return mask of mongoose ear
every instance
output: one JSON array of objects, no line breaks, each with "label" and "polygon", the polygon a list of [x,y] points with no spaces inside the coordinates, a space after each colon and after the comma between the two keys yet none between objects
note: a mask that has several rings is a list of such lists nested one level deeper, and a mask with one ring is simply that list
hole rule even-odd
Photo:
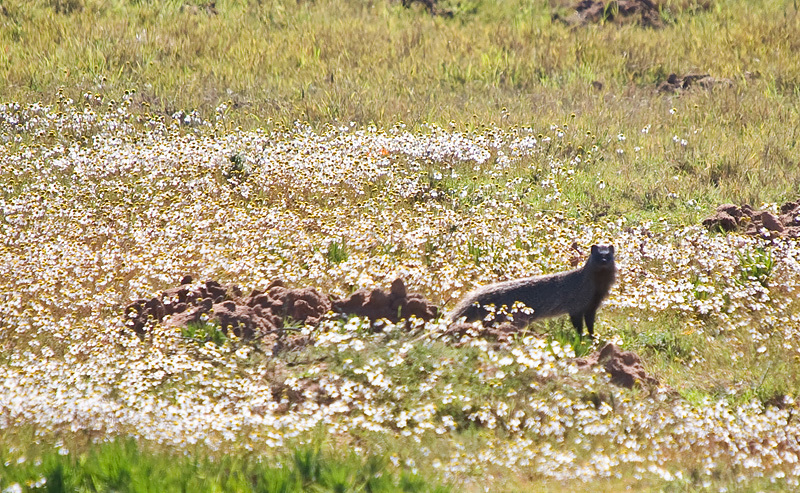
[{"label": "mongoose ear", "polygon": [[613,245],[609,245],[609,250],[610,254],[614,255],[614,247]]},{"label": "mongoose ear", "polygon": [[597,246],[596,244],[591,246],[591,253],[592,255],[596,255],[598,252],[598,244]]}]

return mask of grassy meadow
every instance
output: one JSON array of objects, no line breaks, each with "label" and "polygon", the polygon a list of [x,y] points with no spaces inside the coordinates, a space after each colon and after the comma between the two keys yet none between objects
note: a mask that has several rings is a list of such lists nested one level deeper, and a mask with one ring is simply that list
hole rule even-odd
[{"label": "grassy meadow", "polygon": [[[707,231],[699,223],[721,203],[747,204],[774,212],[800,196],[800,15],[796,1],[659,0],[659,28],[620,18],[568,26],[574,5],[562,0],[441,0],[442,16],[394,1],[0,0],[0,491],[577,491],[788,491],[800,485],[800,260],[800,240]],[[127,327],[123,309],[134,299],[154,297],[184,277],[238,284],[247,294],[276,280],[342,297],[360,288],[387,287],[397,278],[441,307],[444,315],[471,288],[500,280],[565,270],[595,242],[616,245],[618,280],[598,314],[595,343],[577,338],[566,317],[536,322],[503,342],[475,334],[447,335],[447,318],[382,323],[377,332],[366,319],[329,316],[316,326],[289,325],[286,330],[303,343],[281,348],[210,327],[184,329],[157,324],[141,339]],[[601,368],[579,371],[575,361],[609,341],[638,354],[658,384],[617,388]],[[657,89],[671,75],[709,74],[717,83],[672,92]]]}]

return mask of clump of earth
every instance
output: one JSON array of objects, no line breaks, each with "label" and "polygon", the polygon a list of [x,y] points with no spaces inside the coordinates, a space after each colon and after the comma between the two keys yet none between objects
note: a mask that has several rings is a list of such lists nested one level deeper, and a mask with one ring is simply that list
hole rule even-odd
[{"label": "clump of earth", "polygon": [[619,347],[612,343],[607,343],[599,350],[594,352],[589,355],[575,360],[579,369],[588,370],[601,364],[610,377],[611,383],[620,387],[631,388],[635,386],[644,387],[658,386],[658,380],[645,372],[641,359],[637,354],[630,351],[621,351]]},{"label": "clump of earth", "polygon": [[452,18],[454,14],[452,10],[440,6],[438,0],[401,0],[401,4],[406,8],[411,8],[416,2],[422,6],[433,16],[440,16],[448,18]]},{"label": "clump of earth", "polygon": [[658,6],[651,0],[580,0],[574,7],[574,13],[562,18],[558,15],[553,16],[553,20],[560,20],[571,26],[579,26],[604,22],[634,22],[646,27],[662,27],[664,23]]},{"label": "clump of earth", "polygon": [[311,287],[289,288],[279,281],[274,281],[264,290],[254,290],[246,297],[236,284],[222,284],[214,280],[196,284],[191,276],[186,276],[180,281],[180,286],[168,289],[153,298],[136,300],[125,308],[126,325],[142,338],[156,322],[184,328],[194,324],[207,322],[231,331],[238,337],[248,340],[279,332],[291,325],[316,325],[330,313],[366,317],[373,321],[386,319],[394,323],[412,316],[427,321],[436,317],[440,310],[420,294],[408,292],[402,279],[395,279],[388,291],[380,289],[360,289],[344,299],[332,298]]},{"label": "clump of earth", "polygon": [[732,87],[735,83],[730,79],[712,77],[708,74],[688,74],[680,76],[672,72],[666,80],[660,83],[657,88],[659,92],[670,92],[674,93],[689,89],[693,87],[699,87],[705,89],[712,89],[716,87]]},{"label": "clump of earth", "polygon": [[731,232],[741,232],[748,235],[771,239],[781,237],[800,238],[800,201],[783,203],[778,215],[766,210],[757,210],[746,204],[740,207],[733,204],[724,204],[719,206],[713,214],[703,220],[702,224],[711,230]]}]

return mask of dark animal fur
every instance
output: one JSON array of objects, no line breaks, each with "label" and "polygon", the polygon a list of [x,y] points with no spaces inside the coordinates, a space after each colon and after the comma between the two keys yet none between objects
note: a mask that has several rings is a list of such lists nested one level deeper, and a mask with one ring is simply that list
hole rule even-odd
[{"label": "dark animal fur", "polygon": [[614,246],[592,245],[591,255],[583,267],[569,271],[550,275],[529,277],[492,284],[481,287],[467,294],[454,309],[451,315],[453,322],[465,316],[467,321],[483,320],[490,312],[483,307],[493,305],[499,310],[504,304],[510,311],[515,302],[521,302],[534,311],[530,314],[514,313],[513,324],[521,328],[534,320],[568,314],[572,323],[581,336],[583,331],[583,322],[585,321],[589,335],[593,337],[593,330],[596,312],[615,280]]}]

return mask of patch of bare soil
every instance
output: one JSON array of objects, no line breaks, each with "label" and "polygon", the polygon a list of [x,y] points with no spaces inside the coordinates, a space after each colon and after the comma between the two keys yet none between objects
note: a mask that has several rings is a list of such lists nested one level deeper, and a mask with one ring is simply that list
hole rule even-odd
[{"label": "patch of bare soil", "polygon": [[604,22],[632,22],[647,27],[663,27],[664,23],[658,5],[650,0],[581,0],[574,6],[575,12],[563,18],[556,14],[552,20],[559,20],[570,26],[580,26]]},{"label": "patch of bare soil", "polygon": [[408,293],[405,285],[402,279],[398,278],[392,284],[388,291],[377,288],[373,289],[359,289],[345,299],[333,301],[333,309],[338,312],[366,317],[372,320],[386,319],[394,323],[402,319],[407,319],[413,316],[428,321],[436,317],[439,312],[438,307],[430,303],[421,294],[413,293]]},{"label": "patch of bare soil", "polygon": [[711,230],[731,232],[735,231],[754,236],[759,236],[766,239],[773,239],[779,237],[785,237],[796,238],[800,237],[800,201],[784,203],[780,209],[780,214],[776,215],[769,211],[757,210],[746,204],[739,207],[733,204],[724,204],[719,206],[713,214],[702,221],[703,225]]},{"label": "patch of bare soil", "polygon": [[658,380],[645,372],[641,359],[638,355],[630,351],[622,351],[612,343],[607,343],[598,351],[592,353],[588,356],[575,359],[580,370],[588,370],[601,364],[611,377],[611,383],[620,387],[631,388],[635,386],[653,387],[658,385]]},{"label": "patch of bare soil", "polygon": [[191,324],[206,321],[213,323],[243,339],[259,339],[271,334],[279,333],[288,326],[293,324],[316,325],[331,312],[367,317],[371,320],[387,319],[394,323],[412,316],[428,321],[436,317],[438,313],[438,307],[429,302],[421,294],[408,293],[402,279],[395,280],[388,291],[377,289],[368,290],[362,289],[343,299],[333,299],[313,288],[286,288],[281,281],[274,281],[264,290],[255,290],[245,297],[239,287],[233,284],[224,285],[212,280],[196,285],[190,275],[181,279],[181,285],[164,291],[152,299],[138,299],[125,308],[126,323],[138,336],[143,337],[155,323],[164,323],[169,326],[186,327]]},{"label": "patch of bare soil", "polygon": [[708,90],[717,87],[732,87],[735,83],[730,79],[713,77],[708,74],[688,74],[681,76],[673,73],[668,76],[667,80],[660,82],[657,87],[659,92],[668,92],[675,93],[695,87],[702,88]]},{"label": "patch of bare soil", "polygon": [[406,8],[411,8],[416,3],[422,6],[433,16],[439,16],[447,18],[451,18],[455,15],[452,10],[443,7],[438,4],[438,0],[401,0],[401,4]]},{"label": "patch of bare soil", "polygon": [[193,15],[197,15],[203,13],[210,16],[215,16],[219,14],[216,8],[216,1],[212,1],[204,4],[197,5],[188,3],[182,4],[179,11],[189,13]]}]

